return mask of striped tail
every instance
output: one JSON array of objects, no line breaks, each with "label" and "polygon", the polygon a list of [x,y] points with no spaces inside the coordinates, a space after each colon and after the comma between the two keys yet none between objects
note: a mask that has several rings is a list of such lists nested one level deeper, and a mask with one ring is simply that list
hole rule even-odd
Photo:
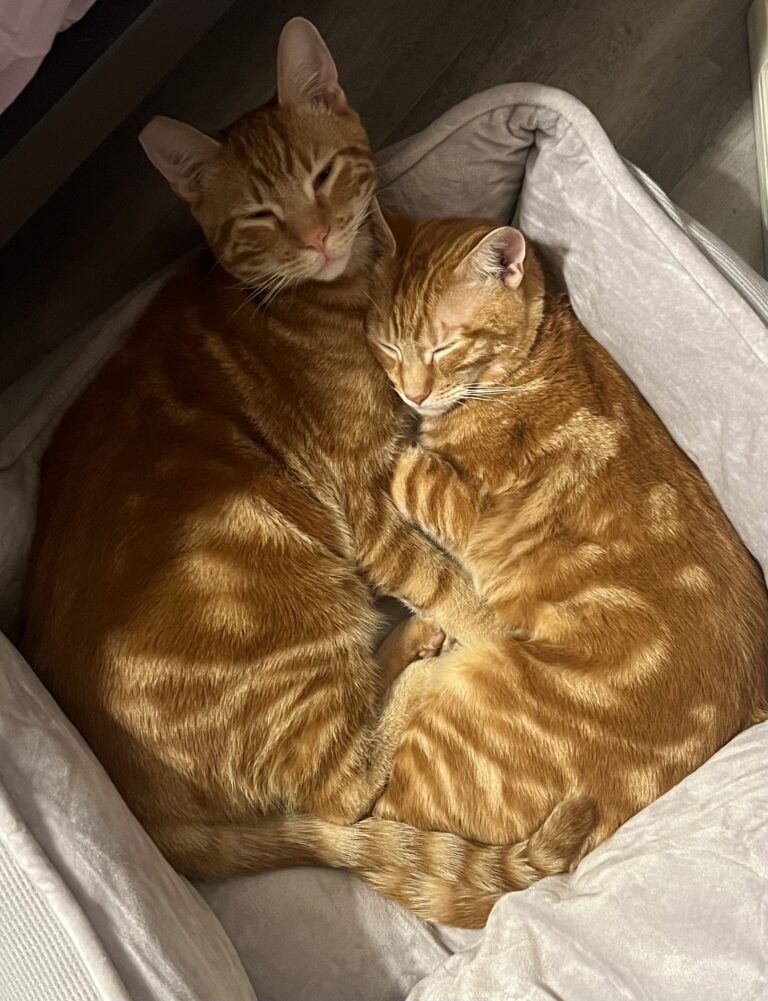
[{"label": "striped tail", "polygon": [[526,888],[541,877],[567,871],[578,859],[596,822],[595,803],[584,797],[573,797],[559,803],[529,839],[515,844],[496,846],[478,844],[452,834],[420,830],[399,822],[369,818],[349,826],[340,826],[305,815],[266,818],[255,826],[180,826],[156,839],[173,865],[191,878],[214,879],[286,867],[312,865],[346,869],[356,874],[378,891],[426,920],[466,928],[483,927],[494,904],[505,892]]}]

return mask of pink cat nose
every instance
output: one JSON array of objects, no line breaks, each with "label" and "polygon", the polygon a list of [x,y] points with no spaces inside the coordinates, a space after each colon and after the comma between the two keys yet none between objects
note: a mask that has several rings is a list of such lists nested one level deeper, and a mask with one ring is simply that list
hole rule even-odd
[{"label": "pink cat nose", "polygon": [[419,405],[425,401],[431,392],[431,388],[424,391],[413,393],[405,393],[406,397],[412,402],[417,405]]},{"label": "pink cat nose", "polygon": [[316,250],[327,256],[325,241],[328,235],[328,228],[315,230],[303,236],[303,246],[307,248]]}]

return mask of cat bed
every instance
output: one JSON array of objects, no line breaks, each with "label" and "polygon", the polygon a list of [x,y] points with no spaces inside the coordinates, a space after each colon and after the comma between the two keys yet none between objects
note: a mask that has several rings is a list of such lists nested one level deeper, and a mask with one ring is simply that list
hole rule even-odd
[{"label": "cat bed", "polygon": [[[425,924],[343,872],[298,869],[194,887],[172,871],[129,811],[100,766],[7,638],[0,637],[0,999],[204,1001],[320,1001],[568,998],[572,1001],[660,998],[762,1001],[768,992],[768,944],[765,905],[768,894],[768,723],[741,734],[695,773],[627,823],[571,874],[550,878],[498,902],[484,931],[465,932]],[[417,215],[469,214],[516,220],[561,269],[580,318],[626,369],[709,481],[754,556],[768,567],[768,286],[713,238],[679,213],[648,180],[620,159],[591,113],[570,95],[538,85],[514,84],[477,95],[447,113],[424,132],[380,155],[380,172],[387,204]],[[0,397],[0,624],[12,638],[17,631],[21,583],[33,525],[39,459],[62,411],[146,305],[162,278],[139,290]]]}]

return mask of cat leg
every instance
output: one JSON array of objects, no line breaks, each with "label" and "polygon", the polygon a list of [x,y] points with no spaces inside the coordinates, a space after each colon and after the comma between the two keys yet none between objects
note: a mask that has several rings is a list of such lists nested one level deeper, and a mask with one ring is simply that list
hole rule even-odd
[{"label": "cat leg", "polygon": [[452,464],[438,454],[426,450],[418,444],[407,448],[398,456],[391,486],[392,497],[401,513],[414,522],[451,552],[460,551],[466,543],[476,519],[479,499]]},{"label": "cat leg", "polygon": [[368,814],[387,783],[395,754],[404,735],[432,690],[435,678],[434,657],[415,661],[403,670],[386,692],[384,705],[378,719],[369,719],[351,740],[345,741],[342,759],[333,770],[324,768],[322,777],[305,784],[305,794],[294,800],[294,809],[307,812],[338,824],[350,824]]},{"label": "cat leg", "polygon": [[382,669],[382,689],[385,699],[381,714],[367,738],[366,769],[362,773],[345,777],[330,802],[313,802],[306,807],[310,812],[338,823],[352,822],[367,814],[384,788],[389,777],[395,753],[404,734],[429,693],[435,676],[430,661],[437,657],[446,638],[444,632],[428,621],[413,616],[394,628],[379,646],[376,657]]},{"label": "cat leg", "polygon": [[358,521],[358,560],[375,588],[381,592],[398,598],[425,618],[437,623],[447,633],[465,643],[487,639],[491,635],[501,635],[502,627],[496,617],[475,590],[468,576],[455,560],[436,546],[412,523],[405,519],[388,496],[384,494],[374,513],[366,512],[367,520],[361,527]]}]

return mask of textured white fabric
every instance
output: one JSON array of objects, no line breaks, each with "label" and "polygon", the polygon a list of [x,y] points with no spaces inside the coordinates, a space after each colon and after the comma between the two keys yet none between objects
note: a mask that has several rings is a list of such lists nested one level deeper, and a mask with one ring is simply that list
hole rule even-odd
[{"label": "textured white fabric", "polygon": [[[5,876],[0,893],[0,985],[11,1001],[27,996],[33,1001],[86,999],[152,1001],[254,1001],[254,994],[228,937],[196,891],[170,868],[126,806],[98,762],[12,645],[0,634],[0,870]],[[57,982],[52,965],[58,955],[60,968]]]},{"label": "textured white fabric", "polygon": [[16,811],[5,789],[0,786],[0,1001],[96,1001],[104,996],[114,1001],[130,1001],[94,931],[65,887],[59,874],[42,852],[40,846]]},{"label": "textured white fabric", "polygon": [[443,940],[441,932],[375,893],[354,877],[342,872],[320,869],[296,869],[198,887],[231,938],[261,1001],[396,1001],[405,997],[412,986],[448,961],[452,950]]},{"label": "textured white fabric", "polygon": [[68,27],[85,14],[96,0],[4,0],[0,5],[0,113],[8,107],[32,78],[43,59],[50,49],[56,34]]},{"label": "textured white fabric", "polygon": [[[347,874],[294,870],[199,888],[233,940],[261,1001],[337,1001],[413,997],[416,1001],[525,998],[765,1000],[768,962],[768,807],[765,774],[768,757],[768,726],[743,735],[593,853],[572,876],[552,879],[500,901],[484,934],[432,928],[384,901]],[[764,504],[768,483],[768,336],[759,312],[766,295],[764,283],[741,272],[717,243],[698,249],[701,232],[665,211],[615,152],[591,114],[572,97],[537,85],[512,85],[479,95],[454,109],[419,136],[382,155],[381,171],[391,205],[416,214],[481,214],[504,220],[516,212],[522,226],[561,266],[578,312],[594,335],[612,350],[705,473],[754,554],[768,565],[768,525]],[[29,830],[62,878],[133,997],[231,998],[252,996],[216,924],[186,884],[170,872],[102,772],[29,671],[8,646],[0,673],[0,777]],[[1,399],[0,481],[0,617],[7,628],[13,624],[33,521],[38,461],[62,409],[99,362],[115,347],[152,290],[117,311],[94,339],[92,330]],[[22,412],[25,421],[14,429],[13,415]],[[90,948],[84,934],[81,961]]]},{"label": "textured white fabric", "polygon": [[763,277],[741,259],[721,240],[672,202],[659,186],[647,175],[635,165],[625,161],[627,167],[664,211],[694,242],[722,274],[730,284],[734,286],[758,314],[764,323],[768,324],[768,285]]}]

